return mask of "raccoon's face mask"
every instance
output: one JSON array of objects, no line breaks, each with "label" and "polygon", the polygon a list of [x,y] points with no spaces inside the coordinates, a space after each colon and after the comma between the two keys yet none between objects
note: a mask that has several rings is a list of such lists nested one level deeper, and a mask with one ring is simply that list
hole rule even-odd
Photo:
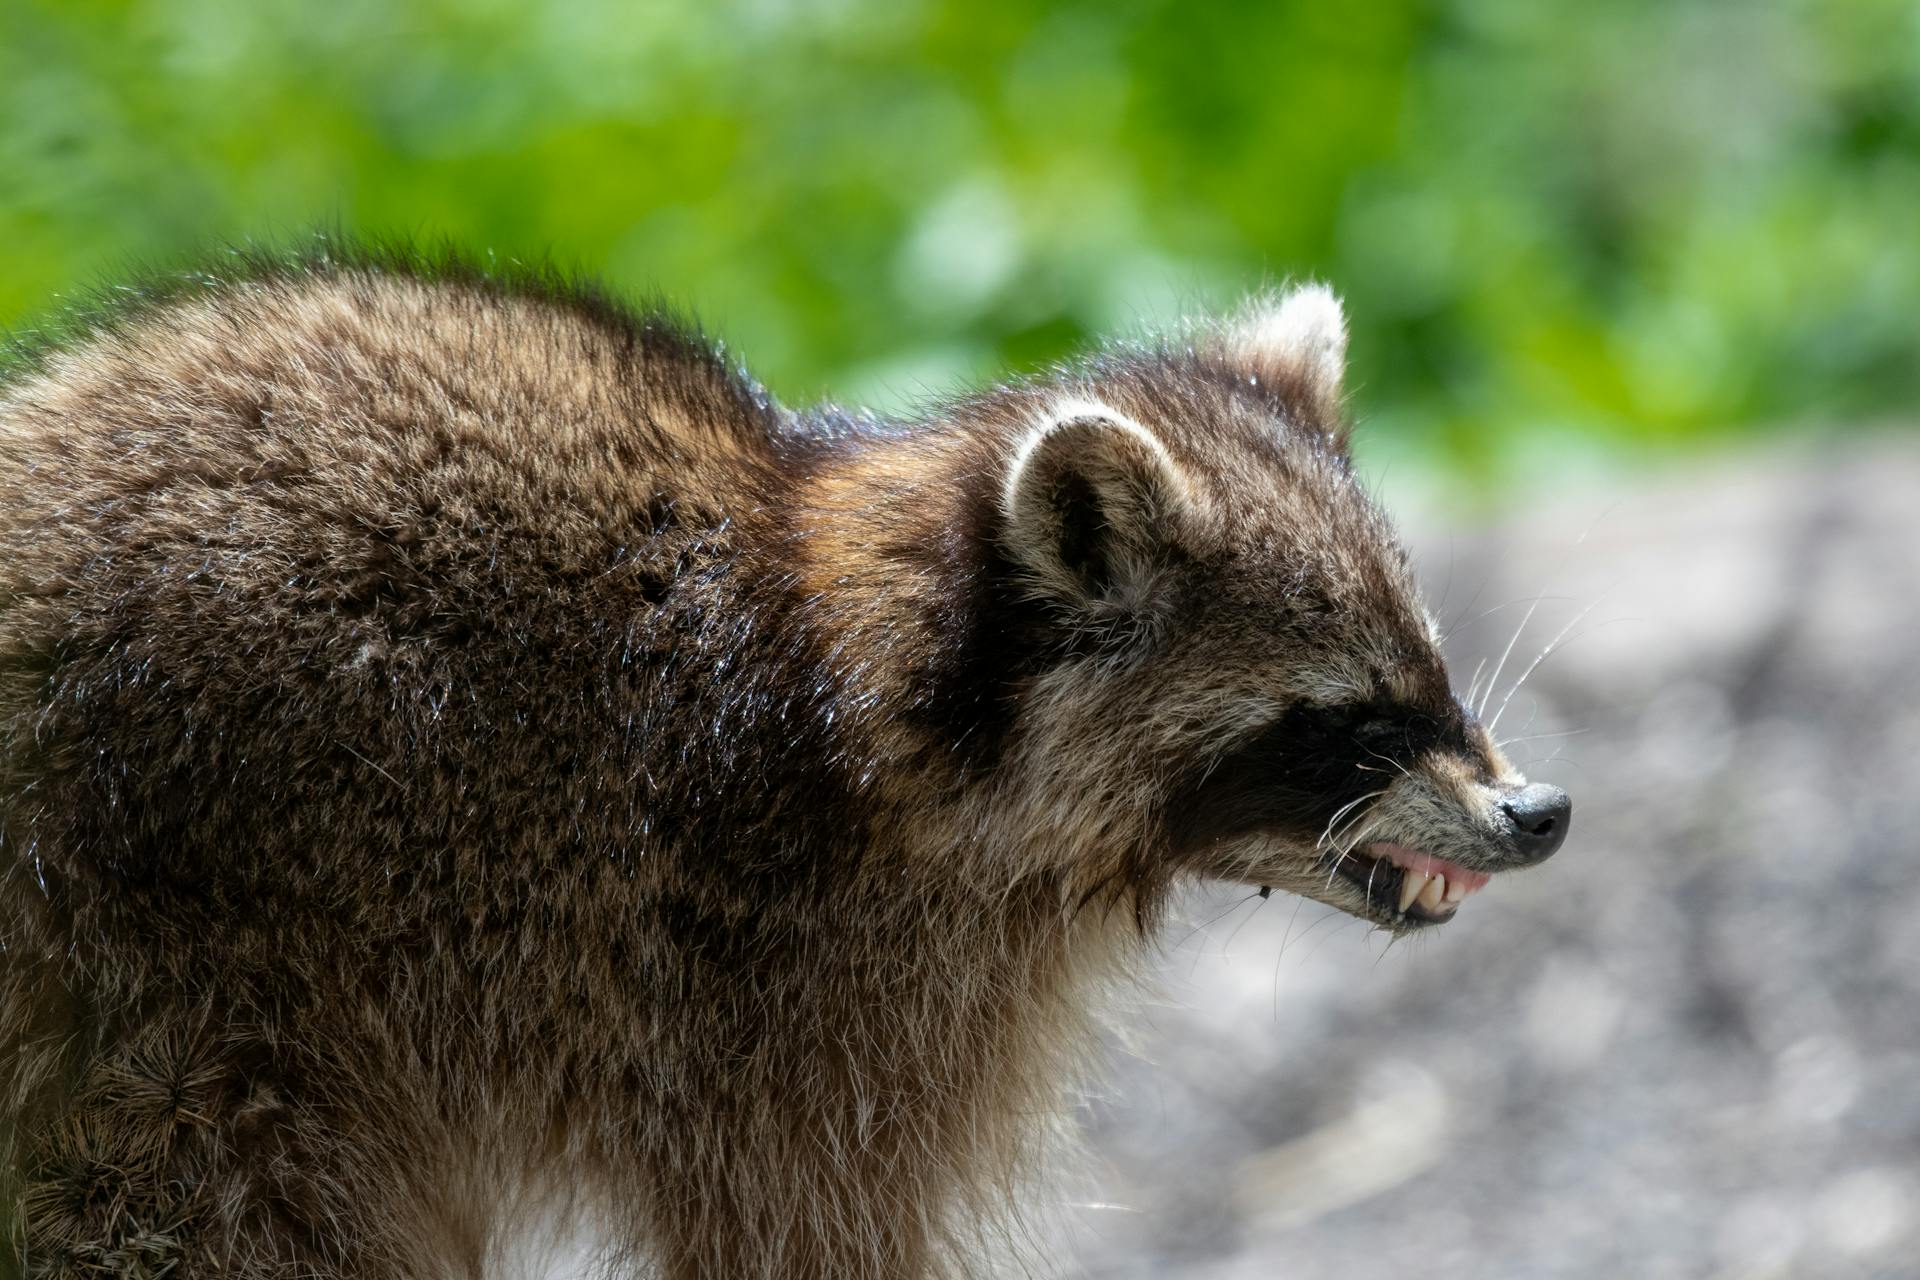
[{"label": "raccoon's face mask", "polygon": [[1527,782],[1508,768],[1469,711],[1458,704],[1420,706],[1383,695],[1332,703],[1301,702],[1199,766],[1179,785],[1167,816],[1172,848],[1206,874],[1288,889],[1399,931],[1443,922],[1498,872],[1537,864],[1558,849],[1568,830],[1571,801],[1557,786]]},{"label": "raccoon's face mask", "polygon": [[1105,761],[1083,787],[1150,810],[1160,856],[1176,869],[1307,895],[1397,931],[1445,921],[1497,872],[1538,863],[1559,848],[1569,827],[1570,801],[1558,787],[1529,783],[1509,766],[1473,712],[1455,697],[1393,533],[1351,477],[1341,434],[1298,427],[1337,400],[1340,322],[1330,295],[1287,297],[1259,331],[1264,347],[1230,352],[1265,398],[1225,395],[1195,411],[1206,421],[1146,422],[1103,400],[1062,398],[1010,462],[1002,500],[1004,540],[1032,596],[1048,603],[1078,665],[1079,700],[1105,701],[1068,752]]}]

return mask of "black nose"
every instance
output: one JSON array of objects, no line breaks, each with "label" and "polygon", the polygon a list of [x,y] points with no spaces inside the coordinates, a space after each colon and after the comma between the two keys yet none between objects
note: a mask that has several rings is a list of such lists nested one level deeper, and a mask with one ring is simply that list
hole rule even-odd
[{"label": "black nose", "polygon": [[1525,865],[1537,863],[1552,855],[1562,844],[1570,822],[1571,802],[1565,790],[1548,784],[1535,783],[1518,790],[1499,806],[1509,822],[1509,839],[1518,861]]}]

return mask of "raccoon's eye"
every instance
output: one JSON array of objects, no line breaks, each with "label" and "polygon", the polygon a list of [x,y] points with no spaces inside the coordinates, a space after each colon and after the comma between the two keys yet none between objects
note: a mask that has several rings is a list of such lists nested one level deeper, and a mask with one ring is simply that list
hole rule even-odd
[{"label": "raccoon's eye", "polygon": [[1407,726],[1391,717],[1374,715],[1358,721],[1350,731],[1363,747],[1377,751],[1386,749],[1390,745],[1404,737]]},{"label": "raccoon's eye", "polygon": [[1382,750],[1395,741],[1405,727],[1389,709],[1374,702],[1354,702],[1308,708],[1308,716],[1314,729],[1319,735],[1350,739],[1371,750]]}]

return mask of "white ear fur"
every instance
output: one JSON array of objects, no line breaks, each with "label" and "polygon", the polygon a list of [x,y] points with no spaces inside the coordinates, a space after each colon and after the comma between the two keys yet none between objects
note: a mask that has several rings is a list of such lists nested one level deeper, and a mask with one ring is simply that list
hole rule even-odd
[{"label": "white ear fur", "polygon": [[1151,602],[1160,552],[1174,539],[1173,523],[1192,505],[1190,486],[1182,469],[1152,432],[1128,416],[1096,401],[1068,397],[1054,403],[1046,416],[1021,441],[1006,470],[1001,499],[1004,545],[1044,594],[1068,603],[1142,610]]},{"label": "white ear fur", "polygon": [[1326,285],[1311,283],[1294,287],[1278,297],[1267,296],[1254,300],[1230,328],[1226,338],[1232,357],[1255,375],[1277,380],[1290,378],[1302,384],[1319,411],[1330,416],[1337,415],[1342,394],[1347,346],[1347,328],[1341,303]]}]

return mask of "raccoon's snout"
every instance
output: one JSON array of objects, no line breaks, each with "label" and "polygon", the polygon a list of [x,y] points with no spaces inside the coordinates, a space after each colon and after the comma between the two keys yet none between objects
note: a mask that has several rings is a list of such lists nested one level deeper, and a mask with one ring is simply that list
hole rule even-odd
[{"label": "raccoon's snout", "polygon": [[1571,801],[1565,790],[1549,784],[1534,783],[1518,789],[1499,803],[1499,810],[1506,823],[1506,834],[1514,862],[1519,865],[1537,864],[1552,855],[1564,841],[1570,821]]}]

